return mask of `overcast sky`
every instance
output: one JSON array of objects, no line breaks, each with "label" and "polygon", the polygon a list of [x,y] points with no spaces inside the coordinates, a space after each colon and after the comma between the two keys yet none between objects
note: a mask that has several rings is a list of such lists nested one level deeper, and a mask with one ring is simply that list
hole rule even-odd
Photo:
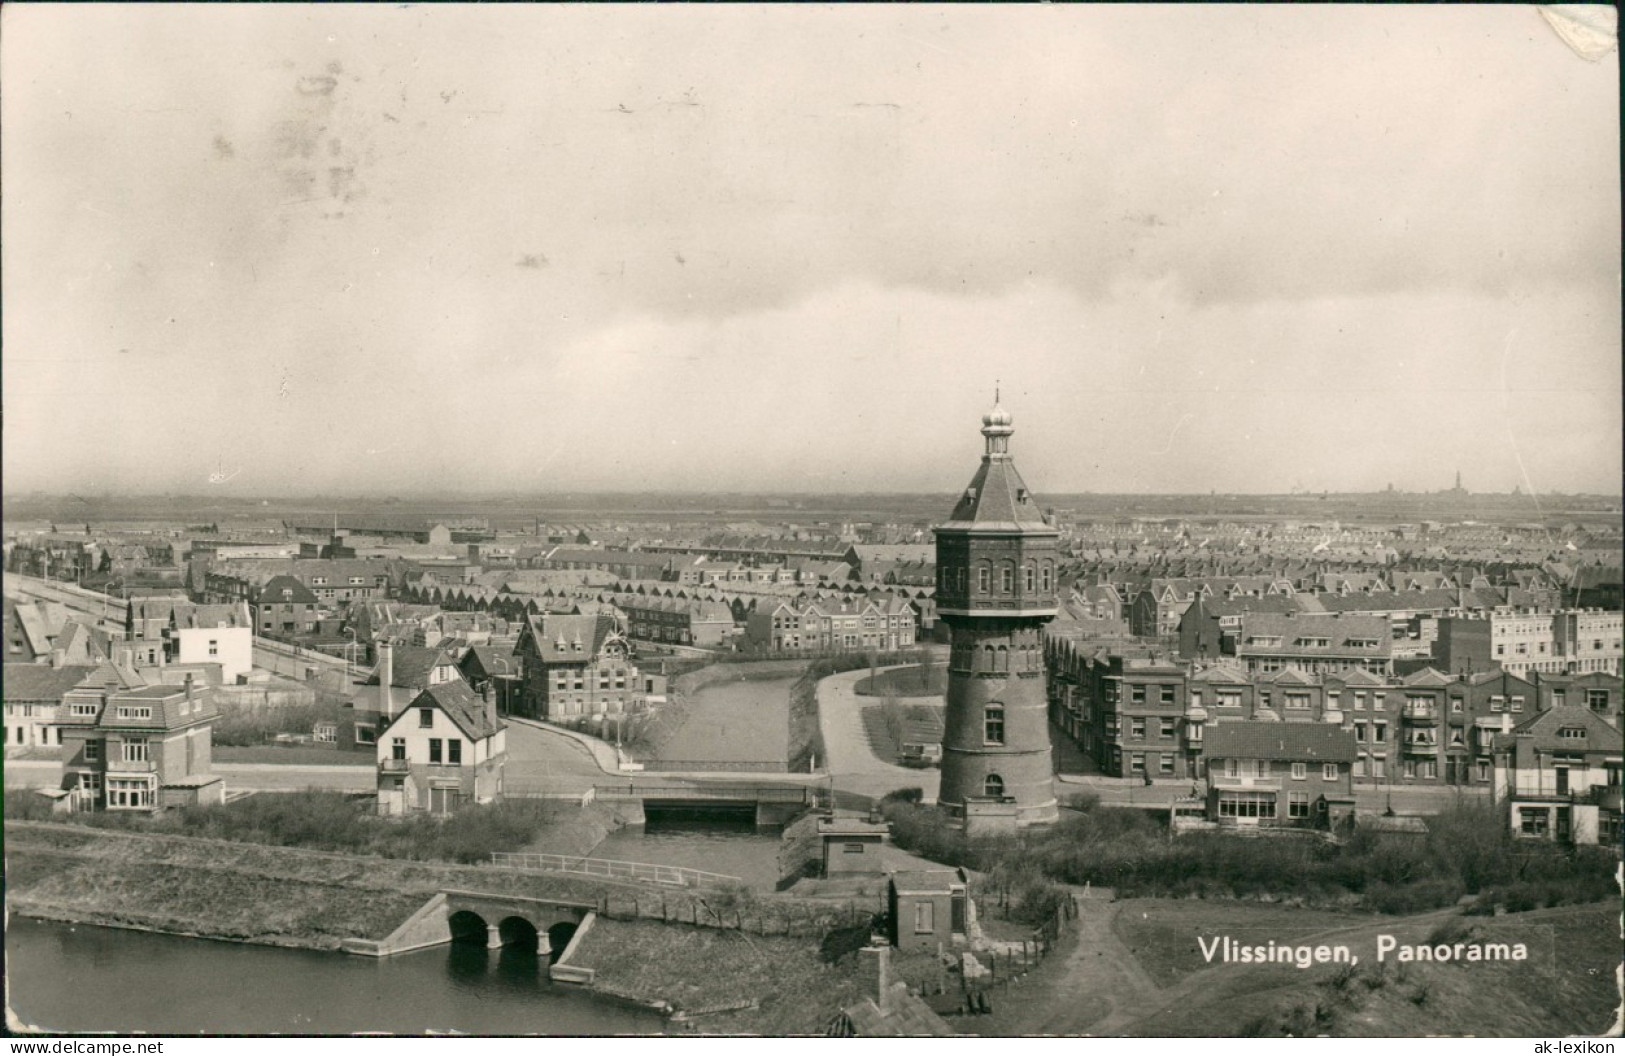
[{"label": "overcast sky", "polygon": [[996,380],[1017,426],[1012,449],[1035,491],[1188,492],[1448,488],[1458,467],[1469,490],[1620,491],[1621,475],[1619,53],[1583,60],[1529,7],[432,7],[7,5],[0,16],[5,490],[207,491],[217,469],[235,494],[686,489],[791,491],[956,490],[972,475]]}]

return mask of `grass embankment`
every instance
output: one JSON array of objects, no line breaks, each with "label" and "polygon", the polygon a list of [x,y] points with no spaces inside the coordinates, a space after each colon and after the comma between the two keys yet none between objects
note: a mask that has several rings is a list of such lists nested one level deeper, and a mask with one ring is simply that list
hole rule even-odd
[{"label": "grass embankment", "polygon": [[888,697],[941,697],[946,694],[948,681],[946,664],[928,663],[884,671],[858,681],[853,688],[858,696]]},{"label": "grass embankment", "polygon": [[862,996],[855,978],[855,957],[825,964],[816,939],[753,935],[736,930],[716,930],[644,921],[615,921],[600,919],[586,936],[570,963],[596,970],[595,986],[646,1001],[664,1001],[680,1010],[700,1010],[755,1000],[758,1007],[695,1019],[695,1030],[709,1033],[822,1034],[839,1009]]},{"label": "grass embankment", "polygon": [[894,762],[901,761],[902,745],[907,744],[941,744],[944,727],[944,707],[940,705],[908,704],[889,698],[883,703],[863,706],[861,714],[864,727],[872,752],[879,758]]},{"label": "grass embankment", "polygon": [[1488,913],[1498,904],[1512,910],[1587,903],[1617,896],[1614,856],[1602,848],[1571,848],[1513,840],[1493,803],[1459,803],[1428,819],[1429,831],[1425,837],[1397,837],[1358,832],[1340,845],[1313,838],[1244,837],[1225,833],[1192,833],[1170,840],[1165,826],[1142,810],[1090,806],[1084,814],[1070,814],[1043,832],[971,841],[949,828],[938,813],[892,798],[885,806],[897,845],[926,857],[1031,884],[1036,879],[1111,887],[1124,897],[1289,898],[1302,904],[1403,914],[1454,905],[1465,896],[1474,896],[1473,911]]},{"label": "grass embankment", "polygon": [[[600,904],[607,897],[622,914],[636,900],[656,916],[667,913],[674,919],[708,915],[717,891],[674,889],[564,875],[330,853],[306,849],[152,833],[118,832],[84,826],[11,821],[6,824],[5,873],[9,908],[24,915],[280,945],[334,950],[347,938],[382,939],[435,893],[448,888]],[[777,931],[789,920],[811,922],[819,911],[834,912],[840,907],[761,897],[747,915],[774,918]],[[689,958],[685,971],[698,976],[710,970],[703,959]]]},{"label": "grass embankment", "polygon": [[888,666],[919,659],[921,652],[916,650],[908,653],[890,653],[874,654],[854,653],[820,658],[808,662],[800,678],[792,685],[790,693],[788,749],[789,755],[789,769],[793,772],[807,772],[814,758],[822,764],[826,757],[820,726],[816,687],[819,681],[832,675],[872,666]]},{"label": "grass embankment", "polygon": [[245,747],[216,746],[211,750],[214,763],[304,766],[354,766],[371,768],[376,766],[376,750],[370,747],[350,750],[301,746],[258,745]]},{"label": "grass embankment", "polygon": [[416,815],[404,818],[382,818],[372,813],[355,797],[336,792],[305,791],[285,793],[262,793],[224,805],[173,810],[154,816],[101,812],[54,818],[44,800],[26,795],[8,796],[3,807],[6,820],[63,821],[82,826],[132,832],[180,835],[395,858],[476,864],[488,861],[491,852],[531,849],[541,845],[556,853],[585,853],[617,825],[611,813],[601,808],[534,800],[518,800],[466,807],[450,818]]},{"label": "grass embankment", "polygon": [[[1117,904],[1113,930],[1162,989],[1152,996],[1128,1033],[1163,1036],[1314,1036],[1384,1037],[1446,1035],[1506,1037],[1601,1033],[1611,1025],[1617,1000],[1613,975],[1620,961],[1617,902],[1558,908],[1493,918],[1466,918],[1447,912],[1374,920],[1368,915],[1338,915],[1284,907],[1159,900],[1133,900]],[[1361,961],[1356,965],[1295,966],[1207,963],[1196,939],[1225,935],[1239,942],[1346,945]],[[1399,943],[1525,942],[1529,961],[1398,963],[1392,954],[1378,964],[1375,953],[1377,934],[1393,935]]]}]

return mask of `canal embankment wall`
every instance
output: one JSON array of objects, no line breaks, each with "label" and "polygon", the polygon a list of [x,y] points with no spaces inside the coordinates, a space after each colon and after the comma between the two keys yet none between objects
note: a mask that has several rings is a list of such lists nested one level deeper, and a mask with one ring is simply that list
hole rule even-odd
[{"label": "canal embankment wall", "polygon": [[[452,889],[592,904],[601,919],[679,924],[704,930],[751,932],[755,935],[813,937],[868,917],[880,907],[873,900],[823,901],[726,889],[677,887],[526,870],[409,861],[204,838],[114,831],[73,824],[11,821],[6,825],[5,872],[9,911],[41,919],[112,926],[231,941],[337,951],[357,940],[380,944],[403,933],[437,893]],[[701,960],[688,965],[699,975],[708,970]],[[432,930],[431,912],[422,921]]]}]

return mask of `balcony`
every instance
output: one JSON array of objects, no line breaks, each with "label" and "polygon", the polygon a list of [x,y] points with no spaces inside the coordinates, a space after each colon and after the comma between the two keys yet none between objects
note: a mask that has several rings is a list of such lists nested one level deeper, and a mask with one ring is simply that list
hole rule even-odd
[{"label": "balcony", "polygon": [[107,762],[105,768],[108,776],[112,777],[124,774],[149,774],[157,772],[157,763],[152,760],[126,760],[116,759]]},{"label": "balcony", "polygon": [[1433,758],[1439,754],[1439,746],[1435,744],[1413,743],[1406,743],[1401,747],[1405,755]]},{"label": "balcony", "polygon": [[1433,705],[1414,704],[1407,703],[1403,708],[1402,713],[1404,720],[1413,725],[1430,726],[1438,725],[1438,715]]},{"label": "balcony", "polygon": [[410,761],[406,759],[400,759],[390,758],[379,761],[379,771],[386,773],[405,773],[409,771],[410,765]]}]

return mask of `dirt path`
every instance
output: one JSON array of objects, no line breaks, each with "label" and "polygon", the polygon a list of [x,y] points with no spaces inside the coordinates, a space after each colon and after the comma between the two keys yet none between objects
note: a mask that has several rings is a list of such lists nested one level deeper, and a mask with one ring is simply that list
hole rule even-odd
[{"label": "dirt path", "polygon": [[[1074,923],[1077,941],[1058,974],[1050,982],[1049,1014],[1031,1024],[1031,1033],[1050,1035],[1114,1035],[1162,1005],[1163,993],[1114,931],[1112,923],[1120,907],[1106,898],[1078,898],[1079,916]],[[1082,895],[1082,889],[1074,888],[1074,894]]]}]

